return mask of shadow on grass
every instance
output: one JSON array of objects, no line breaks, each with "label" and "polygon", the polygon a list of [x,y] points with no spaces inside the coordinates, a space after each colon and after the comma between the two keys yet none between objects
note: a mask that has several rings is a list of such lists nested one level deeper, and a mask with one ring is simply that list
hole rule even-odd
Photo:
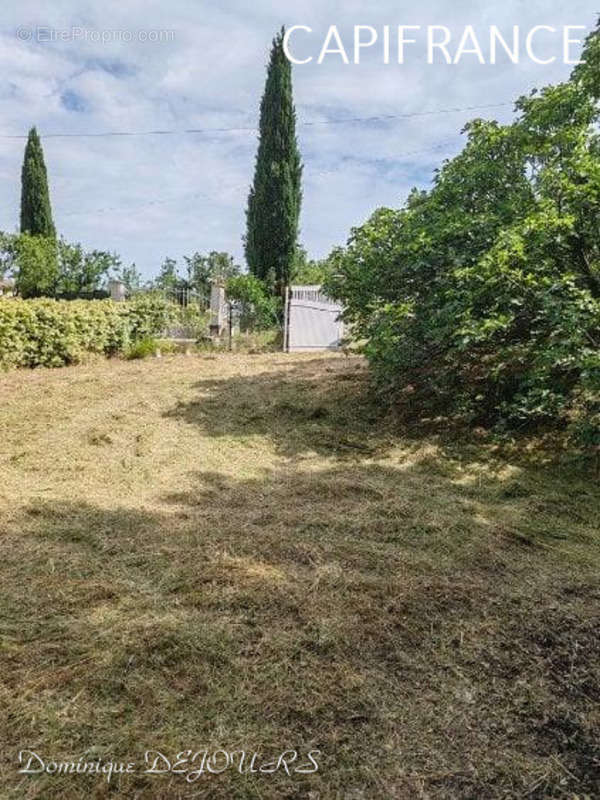
[{"label": "shadow on grass", "polygon": [[[494,438],[490,432],[479,427],[471,428],[458,419],[430,418],[410,393],[403,394],[400,402],[395,405],[378,397],[364,360],[356,357],[327,360],[316,358],[292,363],[283,356],[271,365],[286,368],[230,377],[202,379],[194,385],[198,397],[191,401],[180,401],[165,413],[166,417],[192,425],[207,437],[236,439],[250,442],[253,437],[264,437],[280,456],[295,458],[315,454],[340,461],[357,461],[384,457],[400,443],[408,454],[418,452],[425,443],[435,443],[439,450],[436,459],[442,454],[463,462],[473,458],[488,461],[488,471],[494,469],[494,460],[502,467],[508,461],[516,461],[524,467],[568,469],[575,475],[581,472],[581,454],[566,449],[559,435],[525,433],[515,439]],[[590,489],[600,492],[598,481]]]},{"label": "shadow on grass", "polygon": [[361,458],[383,453],[390,444],[389,429],[384,425],[385,409],[377,407],[369,388],[368,376],[362,359],[325,361],[319,358],[293,364],[288,369],[220,379],[204,379],[195,384],[199,397],[191,402],[180,402],[166,415],[198,427],[209,437],[237,437],[266,436],[273,443],[278,453],[289,456],[310,452],[341,458]]},{"label": "shadow on grass", "polygon": [[[154,746],[173,752],[200,745],[276,752],[289,747],[321,749],[324,754],[323,770],[313,776],[243,777],[231,770],[210,781],[210,798],[296,798],[315,791],[324,797],[370,797],[480,799],[514,796],[565,798],[600,791],[597,704],[600,700],[597,553],[593,556],[594,507],[579,504],[580,521],[569,526],[568,546],[588,555],[588,563],[548,545],[548,520],[563,531],[579,485],[562,487],[567,510],[554,506],[555,496],[539,475],[521,475],[518,491],[494,474],[475,477],[438,459],[435,471],[426,460],[387,466],[346,462],[312,471],[294,467],[241,481],[214,472],[194,472],[184,489],[164,495],[153,511],[65,502],[35,503],[13,516],[2,540],[1,673],[8,691],[0,731],[5,755],[27,745],[66,759],[99,748],[102,757],[127,757]],[[32,783],[45,798],[84,798],[92,787],[104,798],[111,788],[62,776]],[[122,790],[172,798],[182,788],[181,779],[134,777]],[[15,764],[6,764],[3,773],[12,777]]]},{"label": "shadow on grass", "polygon": [[[235,439],[250,442],[253,437],[265,437],[279,455],[292,458],[315,454],[341,461],[355,461],[383,457],[401,442],[406,450],[418,451],[425,441],[435,442],[441,453],[462,461],[475,458],[503,464],[510,460],[530,468],[553,468],[580,476],[589,457],[567,442],[561,431],[525,431],[513,437],[503,437],[481,427],[471,427],[459,418],[433,417],[409,391],[402,393],[395,404],[378,396],[364,359],[355,356],[328,360],[316,358],[294,363],[283,356],[270,365],[286,368],[230,377],[202,379],[195,384],[197,398],[191,401],[180,401],[164,415],[193,426],[207,437]],[[600,482],[589,482],[593,492],[600,494]]]},{"label": "shadow on grass", "polygon": [[322,769],[314,776],[242,776],[230,770],[197,787],[213,800],[374,797],[495,800],[499,797],[564,798],[598,794],[600,666],[597,516],[598,490],[586,481],[487,460],[481,450],[455,452],[430,440],[399,443],[392,421],[373,403],[362,361],[310,359],[299,364],[282,359],[275,372],[197,382],[197,399],[173,407],[167,416],[194,426],[209,438],[263,437],[289,462],[246,480],[211,471],[193,471],[145,508],[107,507],[82,502],[40,501],[7,512],[0,544],[0,673],[5,691],[0,726],[0,758],[14,797],[82,800],[87,796],[177,797],[192,793],[179,777],[132,776],[116,787],[91,778],[43,777],[19,784],[12,755],[23,746],[63,759],[93,753],[104,758],[138,760],[147,747],[174,753],[201,746],[273,753],[292,747],[323,751]]},{"label": "shadow on grass", "polygon": [[[560,798],[599,796],[600,689],[598,487],[583,478],[494,460],[483,448],[456,446],[421,434],[400,442],[392,419],[374,404],[363,365],[356,359],[281,359],[250,362],[234,358],[213,366],[222,374],[265,366],[264,374],[198,382],[192,402],[178,404],[167,415],[214,439],[220,447],[201,446],[212,464],[224,464],[220,445],[235,448],[237,477],[210,470],[182,474],[181,458],[156,481],[142,459],[138,481],[144,500],[120,491],[132,458],[116,469],[126,443],[115,438],[105,461],[116,481],[86,503],[61,498],[0,509],[0,690],[0,780],[9,797],[78,800],[89,797],[176,798],[198,794],[216,800],[428,798],[435,800],[495,800],[499,797]],[[180,776],[148,777],[140,774],[112,783],[85,776],[17,776],[14,755],[23,746],[55,758],[90,756],[140,762],[147,747],[173,754],[205,746],[275,754],[288,747],[322,750],[321,768],[315,776],[241,775],[232,770],[187,787]],[[156,410],[173,403],[173,377],[167,369],[157,385]],[[53,468],[51,493],[97,485],[95,480],[60,482],[66,474]],[[181,426],[170,424],[155,432],[166,448],[180,441]],[[36,474],[24,473],[23,496],[44,495]],[[144,434],[157,417],[141,413],[131,428]],[[196,361],[180,373],[185,399]],[[163,447],[150,451],[160,469]]]}]

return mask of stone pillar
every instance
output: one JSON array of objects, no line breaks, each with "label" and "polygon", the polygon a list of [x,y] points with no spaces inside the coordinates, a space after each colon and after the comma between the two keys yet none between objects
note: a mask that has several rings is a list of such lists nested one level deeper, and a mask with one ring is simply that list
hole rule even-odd
[{"label": "stone pillar", "polygon": [[126,288],[125,284],[121,281],[117,280],[111,280],[109,283],[110,296],[113,301],[120,302],[126,300]]},{"label": "stone pillar", "polygon": [[210,326],[210,335],[220,337],[225,334],[227,330],[228,320],[227,305],[225,301],[225,288],[219,283],[211,283],[210,308],[211,315]]}]

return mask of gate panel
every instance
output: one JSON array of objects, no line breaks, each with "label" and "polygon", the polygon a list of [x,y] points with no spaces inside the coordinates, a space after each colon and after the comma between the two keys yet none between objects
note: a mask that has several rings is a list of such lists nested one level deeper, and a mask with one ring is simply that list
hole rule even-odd
[{"label": "gate panel", "polygon": [[291,286],[289,295],[287,319],[287,349],[290,351],[338,349],[343,335],[343,324],[339,319],[342,307],[322,294],[319,286]]}]

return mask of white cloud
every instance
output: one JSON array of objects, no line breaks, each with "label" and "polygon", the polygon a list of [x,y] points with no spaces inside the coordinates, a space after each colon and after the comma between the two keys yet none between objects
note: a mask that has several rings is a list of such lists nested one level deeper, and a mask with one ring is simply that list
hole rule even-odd
[{"label": "white cloud", "polygon": [[[484,32],[493,24],[508,32],[514,23],[526,30],[536,24],[592,26],[596,20],[583,0],[567,5],[554,0],[512,1],[486,8],[475,2],[446,3],[428,0],[404,10],[390,0],[381,0],[375,8],[357,0],[300,0],[290,10],[271,0],[257,0],[251,5],[230,1],[216,6],[173,0],[169,3],[58,0],[44,8],[35,0],[25,0],[3,11],[0,66],[6,82],[0,93],[0,134],[25,134],[33,123],[44,133],[252,126],[256,123],[271,38],[281,24],[307,24],[315,31],[302,50],[315,54],[329,25],[335,24],[350,45],[353,24],[370,24],[381,32],[383,25],[448,25],[454,33],[469,24]],[[211,249],[228,249],[241,258],[246,196],[253,169],[257,137],[249,132],[136,137],[43,139],[58,230],[70,239],[82,241],[86,246],[117,250],[127,262],[134,260],[147,276],[155,272],[164,256]],[[474,114],[509,120],[511,107],[486,111],[443,114],[371,124],[300,125],[298,133],[306,167],[301,238],[311,254],[319,257],[345,240],[350,229],[380,205],[399,205],[413,184],[426,185],[436,165],[460,147],[460,129]],[[427,65],[422,49],[408,45],[406,63],[383,65],[380,48],[364,52],[362,64],[345,66],[331,59],[294,68],[295,97],[300,121],[316,121],[498,103],[512,99],[534,87],[566,78],[570,68],[559,63],[544,67],[527,62],[478,65],[476,57],[465,57],[458,66]],[[24,141],[3,139],[0,157],[0,228],[13,230],[18,220],[19,178]],[[19,25],[67,30],[74,26],[91,31],[130,31],[133,41],[94,41],[90,38],[59,42],[20,41],[15,34]],[[136,40],[138,30],[173,31],[173,40],[153,43]]]}]

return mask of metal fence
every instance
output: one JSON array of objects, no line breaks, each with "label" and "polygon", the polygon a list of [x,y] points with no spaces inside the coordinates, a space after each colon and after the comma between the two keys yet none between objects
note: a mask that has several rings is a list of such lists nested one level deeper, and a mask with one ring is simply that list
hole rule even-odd
[{"label": "metal fence", "polygon": [[169,301],[181,306],[185,308],[194,305],[203,310],[208,309],[210,301],[210,295],[187,288],[176,287],[171,289],[166,289],[160,290],[161,294]]}]

